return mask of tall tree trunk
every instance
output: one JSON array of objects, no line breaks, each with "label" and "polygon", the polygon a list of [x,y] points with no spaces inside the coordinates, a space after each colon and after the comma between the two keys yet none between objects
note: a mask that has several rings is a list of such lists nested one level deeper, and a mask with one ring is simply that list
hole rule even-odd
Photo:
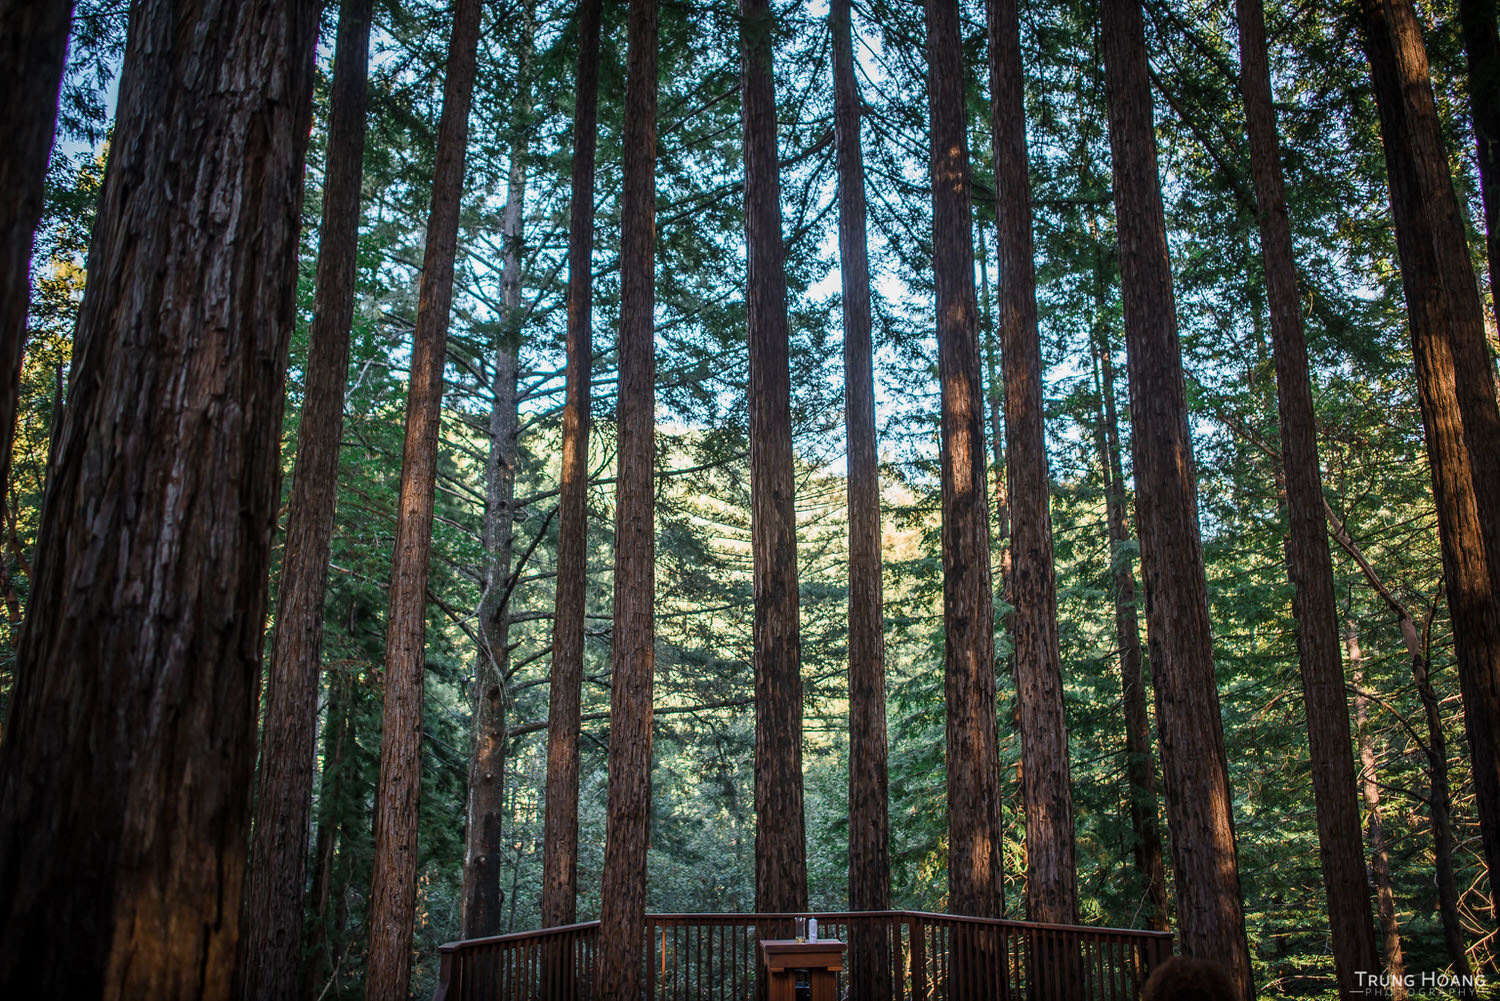
[{"label": "tall tree trunk", "polygon": [[1413,679],[1423,706],[1427,730],[1426,754],[1429,766],[1429,817],[1434,843],[1435,880],[1438,891],[1440,919],[1454,972],[1466,976],[1471,972],[1458,911],[1458,895],[1454,870],[1455,841],[1451,823],[1451,797],[1448,773],[1448,754],[1439,703],[1430,678],[1430,665],[1424,638],[1428,630],[1419,628],[1412,614],[1383,581],[1350,534],[1329,508],[1325,506],[1326,521],[1331,535],[1354,560],[1372,588],[1394,613],[1410,660]]},{"label": "tall tree trunk", "polygon": [[8,485],[12,435],[16,419],[29,294],[29,267],[35,230],[43,210],[45,179],[54,136],[59,95],[73,6],[72,0],[0,0],[0,120],[8,137],[0,155],[0,273],[0,492]]},{"label": "tall tree trunk", "polygon": [[1127,546],[1130,540],[1116,408],[1112,354],[1103,310],[1104,285],[1101,264],[1096,266],[1096,336],[1094,340],[1100,371],[1100,410],[1097,416],[1096,441],[1105,486],[1106,518],[1110,552],[1116,639],[1119,656],[1125,726],[1126,769],[1131,827],[1135,837],[1134,856],[1137,869],[1146,881],[1149,906],[1148,925],[1155,930],[1168,930],[1168,908],[1158,811],[1158,787],[1151,746],[1143,661],[1140,645],[1135,581]]},{"label": "tall tree trunk", "polygon": [[1435,501],[1481,835],[1494,899],[1500,866],[1500,423],[1493,363],[1485,340],[1482,309],[1433,99],[1424,44],[1410,0],[1361,0],[1364,33],[1385,150],[1392,211],[1409,316],[1418,387]]},{"label": "tall tree trunk", "polygon": [[328,976],[337,970],[337,961],[324,962],[328,949],[328,909],[331,897],[339,836],[339,804],[344,795],[345,771],[345,745],[350,739],[350,712],[352,701],[353,679],[343,672],[330,671],[325,725],[323,736],[323,760],[316,836],[314,844],[311,892],[311,925],[307,939],[307,962],[303,970],[302,995],[305,1001],[318,1001]]},{"label": "tall tree trunk", "polygon": [[[1356,693],[1355,702],[1358,743],[1361,766],[1359,781],[1365,805],[1370,844],[1371,866],[1375,880],[1380,924],[1384,941],[1385,969],[1391,978],[1391,996],[1398,1000],[1406,997],[1401,937],[1396,918],[1394,897],[1382,818],[1373,744],[1368,729],[1368,696],[1364,691],[1362,652],[1355,623],[1349,620],[1345,636],[1350,674]],[[1362,968],[1372,972],[1377,967],[1373,965]]]},{"label": "tall tree trunk", "polygon": [[1487,240],[1487,250],[1492,310],[1500,324],[1500,28],[1497,23],[1500,13],[1496,0],[1460,0],[1458,7],[1468,65],[1468,87],[1472,120],[1476,141],[1481,193]]},{"label": "tall tree trunk", "polygon": [[576,920],[580,737],[587,564],[587,489],[592,357],[592,267],[595,157],[597,142],[598,67],[602,0],[581,0],[578,9],[579,32],[572,171],[572,199],[568,259],[566,378],[561,469],[557,574],[548,723],[548,745],[541,917],[544,927],[570,924]]},{"label": "tall tree trunk", "polygon": [[1261,0],[1237,0],[1241,66],[1240,86],[1245,106],[1274,355],[1289,529],[1285,558],[1294,590],[1294,608],[1320,852],[1339,993],[1352,997],[1364,991],[1358,974],[1375,969],[1378,957],[1367,887],[1339,639],[1332,566],[1327,537],[1312,393],[1283,181]]},{"label": "tall tree trunk", "polygon": [[480,0],[457,0],[450,42],[416,325],[413,337],[407,416],[387,617],[384,710],[374,829],[375,849],[368,919],[370,938],[366,970],[366,996],[369,1001],[406,1001],[414,931],[425,655],[426,588],[430,550],[446,342],[451,310],[458,225],[462,199],[469,113],[474,83],[481,10]]},{"label": "tall tree trunk", "polygon": [[509,600],[513,584],[514,497],[518,454],[518,354],[521,330],[521,276],[529,119],[532,112],[530,69],[536,20],[534,2],[523,7],[515,103],[512,109],[507,196],[502,222],[501,326],[495,341],[489,428],[490,446],[486,464],[486,503],[481,529],[482,546],[488,558],[477,616],[482,646],[477,652],[465,832],[465,855],[461,927],[465,939],[502,933],[501,845],[506,741],[506,686],[509,674]]},{"label": "tall tree trunk", "polygon": [[9,729],[0,751],[0,994],[8,997],[225,998],[230,995],[241,918],[267,578],[278,495],[278,451],[289,340],[295,319],[296,258],[319,7],[312,3],[190,4],[143,0],[133,6],[111,155],[89,254],[89,281],[78,319],[67,415],[53,452],[38,542],[28,621],[19,645]]},{"label": "tall tree trunk", "polygon": [[632,0],[629,13],[621,233],[621,314],[619,338],[618,446],[612,670],[606,834],[597,975],[599,995],[607,1001],[636,1001],[641,995],[650,814],[655,622],[654,617],[654,376],[654,287],[658,13],[656,0]]},{"label": "tall tree trunk", "polygon": [[1147,603],[1148,640],[1157,705],[1157,717],[1182,946],[1186,954],[1227,964],[1245,1001],[1254,996],[1237,866],[1230,793],[1214,667],[1203,558],[1197,515],[1196,487],[1155,146],[1152,101],[1141,13],[1137,0],[1103,0],[1102,32],[1129,371],[1137,519]]},{"label": "tall tree trunk", "polygon": [[776,138],[776,110],[772,72],[774,17],[768,0],[741,0],[742,108],[745,171],[744,202],[748,264],[746,295],[750,377],[749,383],[756,716],[755,761],[756,837],[756,911],[769,912],[801,910],[808,906],[802,777],[802,705],[793,453],[790,414],[789,331]]},{"label": "tall tree trunk", "polygon": [[238,994],[243,998],[291,998],[300,982],[303,941],[304,892],[315,751],[324,603],[337,494],[338,462],[354,303],[367,97],[368,49],[372,0],[345,0],[340,7],[315,293],[304,398],[289,507],[267,695],[250,862],[246,874],[246,931],[240,945]]},{"label": "tall tree trunk", "polygon": [[963,65],[957,0],[926,0],[929,113],[931,122],[934,270],[942,412],[941,426],[947,775],[949,818],[949,911],[958,914],[998,918],[1001,895],[1002,855],[993,624],[985,450],[971,232],[971,189],[966,132]]},{"label": "tall tree trunk", "polygon": [[[887,764],[880,505],[873,366],[871,304],[859,95],[853,50],[851,0],[831,0],[829,19],[832,37],[838,180],[840,260],[842,281],[849,524],[849,845],[848,896],[851,910],[880,911],[890,909]],[[889,947],[883,928],[850,927],[850,990],[855,997],[885,1000],[892,994]]]},{"label": "tall tree trunk", "polygon": [[1031,202],[1017,0],[987,0],[997,228],[997,267],[1006,417],[1008,490],[1015,526],[1011,544],[1011,620],[1022,751],[1027,855],[1027,915],[1030,920],[1063,925],[1077,922],[1077,893],[1070,775],[1057,624],[1057,603],[1049,504],[1050,482],[1044,432],[1040,341],[1036,311]]}]

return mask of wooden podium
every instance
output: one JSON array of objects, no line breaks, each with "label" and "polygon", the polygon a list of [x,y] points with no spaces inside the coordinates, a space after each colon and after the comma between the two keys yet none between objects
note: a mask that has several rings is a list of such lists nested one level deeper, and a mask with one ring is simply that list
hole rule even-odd
[{"label": "wooden podium", "polygon": [[795,1001],[796,970],[803,969],[809,970],[812,1001],[837,1001],[837,975],[842,969],[845,942],[834,939],[823,939],[801,942],[791,939],[760,941],[760,949],[765,967],[769,973],[769,1001]]}]

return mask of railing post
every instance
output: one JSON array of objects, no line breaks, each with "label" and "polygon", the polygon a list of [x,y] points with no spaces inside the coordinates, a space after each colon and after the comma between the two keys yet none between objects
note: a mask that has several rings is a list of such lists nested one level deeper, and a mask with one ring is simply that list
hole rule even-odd
[{"label": "railing post", "polygon": [[926,1001],[928,993],[925,940],[925,922],[920,918],[913,918],[910,931],[911,957],[912,1001]]}]

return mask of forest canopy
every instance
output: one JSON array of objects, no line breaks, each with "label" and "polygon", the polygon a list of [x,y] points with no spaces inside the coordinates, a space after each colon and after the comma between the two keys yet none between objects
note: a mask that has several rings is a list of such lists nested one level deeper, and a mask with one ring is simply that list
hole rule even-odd
[{"label": "forest canopy", "polygon": [[[1295,2],[1160,0],[389,2],[246,2],[231,31],[206,4],[76,0],[48,25],[22,0],[0,0],[4,71],[53,81],[0,100],[7,131],[3,316],[12,365],[0,595],[0,901],[0,983],[54,997],[119,976],[162,997],[430,997],[443,942],[637,913],[909,910],[1177,932],[1179,950],[1222,961],[1261,997],[1339,997],[1357,969],[1496,975],[1500,834],[1500,436],[1495,389],[1500,60],[1494,0]],[[234,913],[160,962],[202,975],[142,973],[112,928],[169,926],[198,897]],[[1203,861],[1233,875],[1240,924],[1198,918]],[[38,943],[63,933],[100,940],[74,968]],[[170,41],[176,24],[217,40],[194,53]],[[954,743],[961,705],[985,741]],[[1256,22],[1267,98],[1251,84]]]}]

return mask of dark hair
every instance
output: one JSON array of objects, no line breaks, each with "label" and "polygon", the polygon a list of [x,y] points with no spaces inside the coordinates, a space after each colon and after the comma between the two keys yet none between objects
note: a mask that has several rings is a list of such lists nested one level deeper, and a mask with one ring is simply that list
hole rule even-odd
[{"label": "dark hair", "polygon": [[1239,992],[1229,971],[1221,965],[1211,961],[1174,955],[1155,969],[1144,986],[1140,1001],[1238,1001]]}]

